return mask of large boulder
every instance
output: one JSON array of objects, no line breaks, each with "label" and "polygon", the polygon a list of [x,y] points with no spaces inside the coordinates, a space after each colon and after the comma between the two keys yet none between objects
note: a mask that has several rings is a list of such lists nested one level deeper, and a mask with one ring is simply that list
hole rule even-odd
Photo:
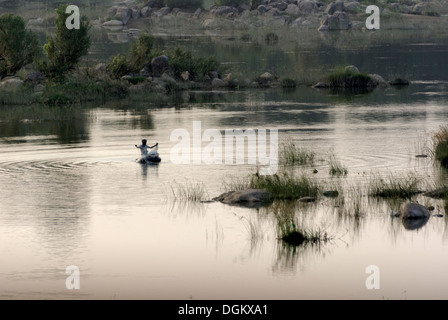
[{"label": "large boulder", "polygon": [[116,16],[122,21],[124,25],[126,25],[132,17],[133,14],[132,9],[131,9],[127,7],[118,7],[116,11]]},{"label": "large boulder", "polygon": [[32,72],[26,75],[24,82],[26,83],[30,83],[33,85],[41,84],[41,83],[45,82],[45,75],[40,72]]},{"label": "large boulder", "polygon": [[264,189],[245,189],[247,190],[233,191],[227,192],[222,194],[217,197],[213,198],[214,201],[218,201],[226,204],[233,205],[240,205],[252,207],[260,206],[271,202],[273,198],[272,194],[268,190]]},{"label": "large boulder", "polygon": [[321,25],[318,30],[321,31],[329,31],[346,30],[350,29],[351,25],[351,23],[350,18],[347,13],[339,11],[337,11],[332,15],[325,17],[322,22]]},{"label": "large boulder", "polygon": [[298,7],[300,10],[300,12],[307,15],[317,12],[318,8],[318,7],[316,3],[317,2],[305,0],[298,3]]},{"label": "large boulder", "polygon": [[151,64],[151,69],[154,77],[160,77],[169,67],[169,60],[167,56],[166,55],[162,55],[152,59]]},{"label": "large boulder", "polygon": [[153,8],[149,7],[150,6],[146,6],[144,7],[139,11],[141,12],[141,16],[145,18],[151,16],[151,15],[153,12]]},{"label": "large boulder", "polygon": [[293,17],[298,17],[300,13],[300,10],[297,5],[293,4],[289,4],[287,8],[285,9],[284,13]]},{"label": "large boulder", "polygon": [[404,219],[423,219],[428,218],[430,217],[430,213],[428,209],[424,206],[417,203],[408,203],[403,206],[401,213],[401,218]]},{"label": "large boulder", "polygon": [[8,77],[6,78],[0,82],[0,91],[16,92],[17,91],[23,88],[24,83],[21,79],[14,77]]},{"label": "large boulder", "polygon": [[329,15],[333,15],[335,12],[340,11],[345,11],[345,9],[344,2],[340,0],[333,2],[328,5],[325,10],[325,14],[326,13]]}]

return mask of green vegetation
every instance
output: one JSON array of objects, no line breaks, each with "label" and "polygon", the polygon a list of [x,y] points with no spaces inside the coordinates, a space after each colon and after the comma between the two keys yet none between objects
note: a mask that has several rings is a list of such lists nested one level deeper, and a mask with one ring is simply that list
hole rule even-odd
[{"label": "green vegetation", "polygon": [[374,197],[389,198],[394,198],[411,199],[411,197],[422,192],[418,188],[420,183],[420,179],[410,174],[407,176],[396,177],[391,174],[387,179],[384,178],[378,175],[373,176],[369,183],[369,195]]},{"label": "green vegetation", "polygon": [[434,142],[434,151],[435,157],[444,167],[448,167],[448,126],[442,126],[437,133],[433,136]]},{"label": "green vegetation", "polygon": [[284,88],[295,88],[297,85],[296,81],[292,79],[288,78],[284,78],[286,79],[282,79],[280,85]]},{"label": "green vegetation", "polygon": [[359,87],[367,87],[371,85],[372,78],[368,75],[363,73],[358,73],[355,71],[348,69],[337,69],[329,74],[325,79],[329,86],[332,87],[354,88]]},{"label": "green vegetation", "polygon": [[198,80],[203,80],[207,74],[213,71],[217,71],[220,73],[224,71],[222,67],[218,61],[213,57],[206,58],[200,57],[198,58],[193,56],[193,54],[189,51],[185,51],[177,47],[174,51],[168,53],[169,63],[170,69],[173,74],[176,78],[181,78],[181,74],[186,71],[188,71],[190,75],[190,78]]},{"label": "green vegetation", "polygon": [[137,41],[132,43],[131,46],[129,57],[128,67],[129,71],[134,72],[139,72],[143,67],[146,63],[150,62],[155,55],[153,51],[154,37],[146,33],[142,33],[137,40]]},{"label": "green vegetation", "polygon": [[22,17],[9,14],[0,15],[0,79],[5,77],[14,75],[23,67],[32,62],[39,55],[40,51],[36,35],[32,31],[26,30],[24,21]]},{"label": "green vegetation", "polygon": [[255,189],[266,189],[272,193],[274,199],[297,199],[308,196],[313,197],[317,197],[319,192],[319,188],[316,182],[313,181],[305,175],[297,176],[293,173],[288,171],[283,172],[278,174],[261,176],[257,173],[250,177],[249,187]]},{"label": "green vegetation", "polygon": [[276,220],[277,238],[290,245],[294,245],[295,246],[309,243],[314,244],[319,244],[319,243],[331,240],[327,233],[320,230],[307,230],[299,225],[296,215],[296,208],[295,203],[282,201],[273,205],[272,209]]},{"label": "green vegetation", "polygon": [[188,182],[184,185],[181,185],[174,181],[174,184],[170,184],[170,192],[172,197],[177,200],[183,200],[196,202],[202,201],[207,194],[204,185],[201,183],[194,183]]},{"label": "green vegetation", "polygon": [[107,65],[107,69],[110,73],[110,76],[115,79],[118,79],[127,74],[129,69],[128,64],[127,58],[125,54],[119,54],[115,56],[114,55],[112,62]]},{"label": "green vegetation", "polygon": [[296,146],[295,142],[291,141],[284,142],[281,146],[279,154],[279,160],[280,164],[290,165],[294,165],[299,164],[297,165],[313,164],[315,157],[315,153],[312,151],[305,148]]},{"label": "green vegetation", "polygon": [[329,162],[328,160],[329,166],[329,174],[335,176],[333,175],[340,176],[344,176],[348,174],[348,172],[347,168],[343,166],[344,165],[333,156],[331,156]]},{"label": "green vegetation", "polygon": [[67,19],[70,15],[65,12],[67,5],[60,5],[57,10],[56,27],[56,31],[55,36],[49,38],[47,44],[44,45],[44,49],[47,55],[48,61],[44,61],[40,62],[39,69],[48,77],[55,80],[63,80],[67,72],[73,70],[81,58],[83,56],[87,54],[91,43],[90,36],[89,37],[90,24],[86,16],[82,16],[80,20],[80,29],[68,29],[65,24]]}]

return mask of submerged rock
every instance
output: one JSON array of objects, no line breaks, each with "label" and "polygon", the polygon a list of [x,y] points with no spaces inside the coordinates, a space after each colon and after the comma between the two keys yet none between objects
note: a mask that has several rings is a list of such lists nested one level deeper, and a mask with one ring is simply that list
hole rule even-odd
[{"label": "submerged rock", "polygon": [[323,192],[323,195],[327,197],[337,197],[339,194],[340,193],[336,190],[331,190]]},{"label": "submerged rock", "polygon": [[404,219],[423,219],[428,218],[430,217],[430,213],[428,209],[422,205],[415,203],[406,203],[402,209],[401,214],[401,218]]},{"label": "submerged rock", "polygon": [[214,201],[218,201],[226,204],[233,205],[242,205],[252,207],[260,206],[268,203],[272,201],[273,197],[269,191],[265,189],[247,189],[245,190],[237,191],[233,191],[227,192],[222,194],[217,197],[213,198]]}]

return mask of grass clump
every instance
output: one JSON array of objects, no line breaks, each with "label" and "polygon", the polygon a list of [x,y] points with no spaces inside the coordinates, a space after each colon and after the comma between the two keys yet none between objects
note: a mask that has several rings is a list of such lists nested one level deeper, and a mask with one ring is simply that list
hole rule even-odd
[{"label": "grass clump", "polygon": [[266,189],[273,195],[274,199],[298,199],[302,197],[317,197],[319,193],[319,188],[316,182],[313,181],[305,175],[297,176],[290,172],[286,171],[278,174],[262,176],[257,173],[250,177],[249,187],[255,189]]},{"label": "grass clump", "polygon": [[280,163],[287,165],[296,165],[296,164],[300,165],[313,164],[315,159],[315,153],[312,151],[302,147],[298,147],[293,141],[288,141],[283,143],[280,152]]},{"label": "grass clump", "polygon": [[443,166],[448,168],[448,125],[445,125],[440,128],[438,132],[434,134],[433,138],[434,142],[434,153],[435,157],[442,165]]},{"label": "grass clump", "polygon": [[181,185],[176,182],[175,181],[174,185],[170,185],[170,191],[171,195],[174,199],[190,201],[197,202],[203,201],[206,195],[207,195],[207,191],[202,183],[194,183],[188,182],[184,185]]},{"label": "grass clump", "polygon": [[295,80],[288,78],[284,78],[283,80],[282,78],[280,85],[281,83],[282,88],[296,88],[297,86],[297,84]]},{"label": "grass clump", "polygon": [[295,208],[295,204],[291,202],[286,202],[283,201],[273,206],[273,211],[276,221],[276,226],[277,238],[290,245],[296,246],[309,243],[316,244],[330,240],[329,234],[320,230],[308,230],[302,227],[300,227],[296,216]]},{"label": "grass clump", "polygon": [[332,156],[329,161],[328,163],[330,168],[329,169],[329,174],[333,176],[345,176],[349,173],[348,172],[347,168],[343,166],[343,164],[339,161],[333,156]]},{"label": "grass clump", "polygon": [[418,188],[420,181],[421,180],[412,175],[405,176],[401,177],[394,177],[393,175],[389,175],[388,179],[378,176],[374,176],[371,180],[369,184],[369,193],[371,196],[385,198],[394,198],[411,199],[411,197],[422,192]]},{"label": "grass clump", "polygon": [[338,69],[330,73],[325,79],[330,87],[352,88],[361,87],[367,87],[371,86],[372,82],[372,78],[368,74],[360,73],[350,69],[344,68],[346,69]]}]

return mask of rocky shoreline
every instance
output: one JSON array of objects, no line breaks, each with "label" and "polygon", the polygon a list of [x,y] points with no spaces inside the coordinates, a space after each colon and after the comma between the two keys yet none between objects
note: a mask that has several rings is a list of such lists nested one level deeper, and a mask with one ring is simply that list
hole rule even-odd
[{"label": "rocky shoreline", "polygon": [[[95,24],[107,27],[118,28],[132,24],[135,20],[148,19],[156,23],[173,21],[177,19],[195,20],[205,29],[218,29],[260,27],[267,24],[277,26],[286,26],[302,28],[315,28],[320,31],[346,30],[353,29],[366,29],[365,20],[369,15],[365,13],[367,5],[357,1],[348,1],[338,0],[333,2],[308,0],[265,0],[259,5],[239,5],[238,7],[213,5],[209,10],[198,8],[183,9],[166,7],[155,7],[155,0],[150,0],[145,4],[139,4],[134,1],[123,2],[112,6],[102,18],[94,21]],[[425,1],[407,0],[409,1],[391,2],[380,8],[380,13],[382,17],[405,14],[411,15],[435,17],[447,12],[446,3],[435,1]]]}]

